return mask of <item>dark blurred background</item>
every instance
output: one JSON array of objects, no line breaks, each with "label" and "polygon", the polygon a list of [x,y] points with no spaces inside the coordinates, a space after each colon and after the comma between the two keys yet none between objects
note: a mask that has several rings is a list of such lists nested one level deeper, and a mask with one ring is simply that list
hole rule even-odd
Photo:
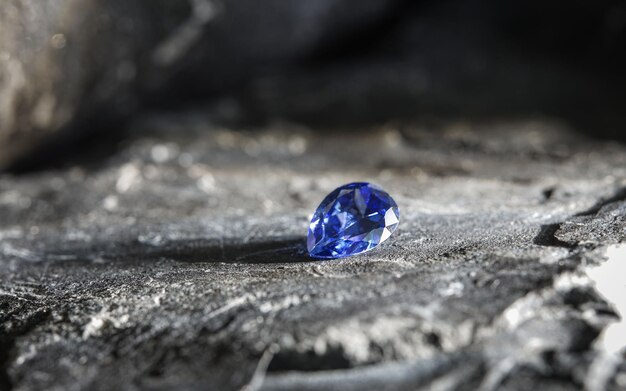
[{"label": "dark blurred background", "polygon": [[0,6],[0,168],[19,172],[61,165],[87,149],[114,147],[123,137],[127,121],[146,111],[173,111],[193,107],[220,123],[263,125],[279,119],[311,125],[317,129],[351,129],[358,133],[359,126],[389,122],[426,123],[435,128],[440,121],[472,119],[484,121],[524,118],[546,118],[564,122],[580,132],[602,137],[625,140],[626,106],[626,2],[617,0],[589,1],[536,0],[517,2],[462,0],[434,1],[378,0],[319,0],[303,2],[284,0],[197,0],[183,1],[161,0],[4,0]]}]

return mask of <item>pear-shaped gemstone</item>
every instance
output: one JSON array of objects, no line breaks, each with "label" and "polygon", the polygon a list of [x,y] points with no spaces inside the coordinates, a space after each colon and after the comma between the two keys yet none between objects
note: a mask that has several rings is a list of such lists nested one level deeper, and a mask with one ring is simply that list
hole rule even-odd
[{"label": "pear-shaped gemstone", "polygon": [[399,222],[399,211],[396,203],[389,194],[376,185],[362,182],[347,184],[336,189],[326,196],[314,214],[309,227],[307,245],[310,256],[316,258],[338,258],[358,254],[372,249],[387,239],[395,230]]}]

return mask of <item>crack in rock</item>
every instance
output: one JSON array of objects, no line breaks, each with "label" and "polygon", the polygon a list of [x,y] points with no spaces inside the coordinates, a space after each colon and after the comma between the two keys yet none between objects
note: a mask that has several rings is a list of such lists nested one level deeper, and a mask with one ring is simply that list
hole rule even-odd
[{"label": "crack in rock", "polygon": [[[533,241],[534,244],[545,246],[560,247],[571,249],[576,248],[578,244],[575,242],[570,242],[559,239],[556,234],[566,222],[560,222],[558,223],[547,224],[541,226],[540,231],[536,236]],[[584,217],[596,215],[604,208],[612,204],[624,201],[626,201],[626,186],[617,190],[612,196],[598,201],[591,207],[581,212],[572,215],[568,220]]]}]

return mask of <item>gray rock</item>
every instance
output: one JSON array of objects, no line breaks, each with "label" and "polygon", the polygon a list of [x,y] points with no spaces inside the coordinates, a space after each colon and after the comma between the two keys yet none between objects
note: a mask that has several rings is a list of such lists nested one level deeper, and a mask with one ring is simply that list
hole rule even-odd
[{"label": "gray rock", "polygon": [[[623,387],[619,366],[605,377],[590,370],[604,353],[593,344],[606,326],[618,319],[613,308],[585,277],[584,264],[602,264],[605,246],[623,241],[626,158],[624,146],[578,137],[565,127],[541,120],[484,124],[467,122],[451,123],[435,132],[421,126],[364,128],[360,133],[328,132],[280,122],[260,129],[234,129],[215,126],[197,111],[173,115],[152,115],[134,124],[126,146],[99,164],[20,176],[0,175],[0,386],[14,390],[182,389],[343,390],[381,389],[508,390],[535,388],[545,390],[580,389],[585,383]],[[322,198],[334,187],[357,179],[379,183],[394,196],[401,209],[401,224],[391,239],[375,250],[357,257],[321,262],[306,258],[304,244],[308,218]]]}]

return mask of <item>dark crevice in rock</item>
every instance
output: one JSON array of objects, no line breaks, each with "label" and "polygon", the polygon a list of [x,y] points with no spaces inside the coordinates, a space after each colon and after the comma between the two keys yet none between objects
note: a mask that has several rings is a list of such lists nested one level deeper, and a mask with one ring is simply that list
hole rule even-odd
[{"label": "dark crevice in rock", "polygon": [[[380,364],[384,355],[384,347],[371,341],[369,348],[371,353],[378,358],[372,358],[366,363],[355,363],[354,360],[347,356],[342,346],[332,347],[327,347],[325,351],[320,353],[312,350],[300,351],[291,349],[281,351],[274,356],[268,368],[268,372],[300,371],[307,372],[344,369],[348,369],[360,366],[356,364]],[[424,341],[438,350],[442,350],[441,336],[437,332],[434,331],[424,334]]]},{"label": "dark crevice in rock", "polygon": [[542,195],[544,199],[544,201],[546,201],[550,200],[553,196],[556,189],[555,187],[548,187],[542,191]]},{"label": "dark crevice in rock", "polygon": [[562,223],[555,223],[553,224],[542,225],[539,234],[534,238],[533,243],[537,245],[553,247],[561,247],[571,249],[575,247],[575,245],[566,242],[559,239],[555,236],[556,232],[560,229]]},{"label": "dark crevice in rock", "polygon": [[568,321],[568,326],[571,331],[572,339],[569,345],[568,350],[572,352],[584,352],[589,350],[601,331],[584,320],[575,318]]},{"label": "dark crevice in rock", "polygon": [[596,290],[590,287],[584,287],[573,287],[562,294],[563,303],[568,306],[569,306],[578,311],[584,311],[585,307],[592,306],[597,313],[601,313],[606,315],[618,317],[618,316],[608,305],[607,307],[605,300],[601,298]]},{"label": "dark crevice in rock", "polygon": [[[563,222],[557,223],[542,225],[539,234],[534,238],[533,243],[538,245],[554,247],[561,247],[571,249],[576,247],[578,243],[571,243],[561,240],[555,236],[563,223]],[[591,216],[597,214],[601,209],[610,204],[626,200],[626,186],[618,190],[614,195],[608,198],[599,200],[598,202],[591,207],[583,211],[573,215],[572,218],[578,217]]]},{"label": "dark crevice in rock", "polygon": [[328,347],[325,352],[320,353],[310,350],[301,352],[293,350],[285,350],[281,351],[274,356],[268,367],[267,372],[300,371],[319,371],[326,370],[347,369],[352,367],[352,363],[345,353],[342,347]]},{"label": "dark crevice in rock", "polygon": [[439,350],[441,350],[442,349],[441,338],[439,334],[433,331],[434,332],[430,332],[425,335],[425,341]]}]

